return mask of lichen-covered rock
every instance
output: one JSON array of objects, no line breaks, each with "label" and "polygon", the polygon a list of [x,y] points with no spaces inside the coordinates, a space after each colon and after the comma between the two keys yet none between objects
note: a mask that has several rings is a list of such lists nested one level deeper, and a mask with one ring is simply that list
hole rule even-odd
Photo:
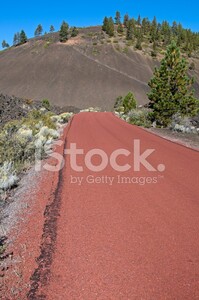
[{"label": "lichen-covered rock", "polygon": [[198,128],[197,127],[192,125],[192,122],[190,118],[186,117],[179,116],[181,115],[179,114],[175,114],[172,119],[172,122],[170,126],[170,129],[174,131],[179,132],[193,134],[198,134],[199,132]]}]

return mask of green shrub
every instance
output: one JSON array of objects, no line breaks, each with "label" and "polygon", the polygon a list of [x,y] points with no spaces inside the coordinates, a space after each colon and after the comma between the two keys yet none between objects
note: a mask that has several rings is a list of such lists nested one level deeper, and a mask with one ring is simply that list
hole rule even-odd
[{"label": "green shrub", "polygon": [[129,92],[123,99],[124,114],[125,113],[127,113],[131,110],[136,108],[137,106],[137,102],[132,92]]},{"label": "green shrub", "polygon": [[118,112],[124,112],[122,113],[126,114],[133,109],[135,109],[137,106],[137,102],[132,92],[129,92],[126,96],[122,97],[123,96],[119,96],[116,100],[114,107],[114,110]]},{"label": "green shrub", "polygon": [[125,53],[127,54],[129,52],[129,48],[126,46],[125,48],[124,46],[123,53]]},{"label": "green shrub", "polygon": [[123,98],[124,97],[121,96],[117,97],[114,107],[114,111],[119,112],[123,112],[124,111],[123,104]]},{"label": "green shrub", "polygon": [[50,103],[48,99],[43,99],[42,101],[42,105],[45,109],[50,110]]},{"label": "green shrub", "polygon": [[127,121],[131,124],[133,124],[139,126],[147,127],[147,128],[151,127],[150,115],[148,111],[143,109],[132,109],[127,115]]}]

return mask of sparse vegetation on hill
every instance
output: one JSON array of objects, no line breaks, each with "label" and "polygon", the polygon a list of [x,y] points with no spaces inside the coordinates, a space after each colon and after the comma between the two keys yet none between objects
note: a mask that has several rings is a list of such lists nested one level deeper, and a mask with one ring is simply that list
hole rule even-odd
[{"label": "sparse vegetation on hill", "polygon": [[135,49],[142,50],[142,44],[146,46],[151,48],[151,56],[156,58],[158,51],[159,53],[163,49],[165,50],[172,40],[176,41],[178,47],[180,47],[181,51],[190,57],[193,55],[199,55],[199,33],[192,32],[190,29],[183,28],[181,24],[174,21],[171,26],[166,20],[159,24],[155,16],[151,22],[147,17],[142,19],[139,15],[137,19],[133,18],[129,18],[128,14],[124,15],[123,24],[121,21],[121,17],[120,12],[116,12],[115,20],[115,24],[118,26],[116,31],[112,25],[112,18],[105,17],[104,19],[102,28],[108,35],[113,36],[117,32],[121,34],[123,33],[127,41],[131,41],[135,47]]},{"label": "sparse vegetation on hill", "polygon": [[[30,39],[28,43],[23,47],[12,48],[11,51],[2,51],[0,64],[1,88],[4,93],[10,93],[22,97],[27,97],[36,98],[41,100],[45,97],[60,105],[75,103],[77,107],[99,106],[103,109],[109,110],[113,109],[114,99],[119,95],[124,93],[129,90],[133,91],[139,103],[144,105],[148,100],[146,95],[149,90],[147,84],[150,79],[155,66],[159,65],[159,62],[165,54],[167,43],[173,39],[178,43],[178,34],[181,26],[169,25],[169,30],[171,34],[168,34],[168,26],[167,22],[159,24],[155,17],[151,22],[146,18],[142,19],[139,15],[138,19],[131,18],[126,14],[122,22],[121,13],[117,12],[114,18],[104,17],[103,32],[100,26],[84,28],[71,27],[64,21],[59,32],[42,35],[40,26],[37,27],[38,31],[37,37]],[[194,58],[189,59],[189,74],[196,76],[196,81],[194,86],[197,97],[199,92],[198,62],[195,56],[197,56],[197,49],[193,51]],[[184,33],[182,35],[182,42],[179,47],[183,57],[188,56],[183,47],[186,38],[187,30],[182,28]],[[16,34],[16,45],[20,45],[20,34]],[[59,40],[63,42],[69,40],[66,47],[59,44]],[[20,76],[12,70],[20,70]],[[53,24],[49,32],[53,32],[54,29]],[[31,71],[27,72],[27,63]],[[148,56],[150,55],[157,59],[152,59]],[[197,38],[193,41],[196,45]],[[160,35],[157,40],[157,33]],[[65,59],[66,55],[70,60]],[[75,77],[75,81],[70,79]],[[78,38],[74,38],[79,34]],[[170,37],[168,41],[167,35]],[[2,75],[6,72],[6,76]]]}]

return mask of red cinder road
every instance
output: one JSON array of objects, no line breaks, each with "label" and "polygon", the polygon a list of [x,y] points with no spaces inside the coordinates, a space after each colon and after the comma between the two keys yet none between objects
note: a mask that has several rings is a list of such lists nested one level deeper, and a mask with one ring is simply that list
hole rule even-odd
[{"label": "red cinder road", "polygon": [[[98,299],[102,300],[111,299],[144,299],[148,300],[173,299],[199,299],[199,153],[195,151],[165,140],[147,132],[140,128],[127,124],[110,113],[80,113],[73,118],[67,133],[66,146],[70,148],[71,143],[77,143],[77,148],[84,149],[84,154],[93,149],[102,149],[109,158],[112,152],[118,149],[126,149],[132,153],[129,157],[122,155],[118,157],[117,163],[121,165],[127,164],[131,165],[131,169],[125,172],[114,170],[109,163],[105,169],[99,172],[92,172],[85,164],[85,155],[77,155],[77,165],[83,167],[83,172],[78,172],[73,170],[70,164],[70,155],[65,156],[66,165],[60,173],[59,183],[55,195],[55,201],[60,202],[54,208],[56,219],[52,213],[48,225],[51,231],[50,236],[43,246],[43,260],[40,259],[38,269],[33,273],[28,299],[41,299],[41,295],[51,300],[67,300],[78,299],[91,300]],[[146,160],[157,170],[158,164],[164,164],[166,169],[159,171],[148,171],[142,164],[140,171],[135,171],[134,150],[134,140],[140,140],[141,154],[148,149],[156,149]],[[92,165],[98,165],[102,162],[99,156],[93,156]],[[53,239],[54,250],[52,254],[50,247]]]}]

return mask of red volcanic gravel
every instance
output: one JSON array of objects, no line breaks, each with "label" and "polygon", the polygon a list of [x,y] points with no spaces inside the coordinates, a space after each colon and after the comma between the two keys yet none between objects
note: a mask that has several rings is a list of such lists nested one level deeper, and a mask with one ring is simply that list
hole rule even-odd
[{"label": "red volcanic gravel", "polygon": [[[4,299],[34,299],[65,300],[80,299],[85,300],[104,299],[159,299],[199,299],[199,158],[198,152],[165,140],[138,127],[129,125],[110,113],[81,113],[74,117],[64,133],[64,145],[55,149],[62,153],[64,146],[68,148],[74,143],[86,153],[94,148],[103,150],[109,157],[114,150],[124,148],[132,153],[128,158],[122,155],[117,159],[118,164],[123,165],[128,163],[132,168],[124,173],[114,170],[109,163],[105,170],[98,172],[90,171],[85,164],[85,155],[78,155],[77,161],[78,166],[83,166],[83,172],[74,171],[71,167],[69,154],[65,156],[65,167],[58,173],[43,171],[42,181],[38,183],[37,202],[15,242],[14,256],[20,244],[26,243],[27,246],[21,266],[23,270],[23,281],[16,297],[10,298],[11,281],[5,282],[8,288]],[[134,140],[140,140],[141,146],[141,153],[148,149],[156,149],[146,160],[156,169],[159,165],[159,171],[148,171],[142,165],[140,171],[134,171],[136,163],[134,159]],[[93,165],[99,165],[101,160],[95,155],[92,160]],[[11,285],[17,285],[13,280]],[[58,161],[52,159],[53,164]],[[165,165],[165,171],[161,165]]]}]

